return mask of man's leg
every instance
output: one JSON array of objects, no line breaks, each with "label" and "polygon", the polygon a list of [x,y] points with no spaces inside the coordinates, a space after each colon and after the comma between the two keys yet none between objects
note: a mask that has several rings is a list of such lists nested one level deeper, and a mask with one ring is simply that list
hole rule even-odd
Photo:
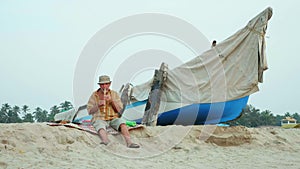
[{"label": "man's leg", "polygon": [[100,143],[103,144],[107,145],[110,141],[108,139],[107,132],[102,128],[98,130],[98,134],[102,142]]},{"label": "man's leg", "polygon": [[128,129],[126,125],[127,124],[122,123],[120,126],[120,129],[123,136],[124,137],[127,144],[127,147],[132,148],[139,148],[140,146],[138,144],[132,143]]},{"label": "man's leg", "polygon": [[127,124],[122,123],[120,126],[120,129],[121,133],[125,139],[125,140],[128,146],[129,145],[132,143],[128,129],[126,125]]},{"label": "man's leg", "polygon": [[139,148],[140,146],[138,144],[132,143],[130,136],[130,134],[127,127],[125,123],[126,123],[126,120],[125,120],[121,118],[117,118],[113,120],[109,123],[110,126],[116,130],[120,131],[124,138],[126,142],[127,146],[127,147],[132,148]]},{"label": "man's leg", "polygon": [[107,123],[105,121],[99,120],[95,120],[97,121],[93,122],[93,125],[97,132],[102,142],[100,143],[103,144],[107,145],[109,142],[108,136],[106,130],[105,130]]}]

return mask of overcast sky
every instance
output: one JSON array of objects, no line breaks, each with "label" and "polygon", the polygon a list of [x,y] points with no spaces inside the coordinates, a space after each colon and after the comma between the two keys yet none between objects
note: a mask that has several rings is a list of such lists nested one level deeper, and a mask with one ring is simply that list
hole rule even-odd
[{"label": "overcast sky", "polygon": [[[49,110],[49,108],[66,100],[73,102],[73,82],[76,65],[82,51],[90,39],[100,30],[119,19],[133,15],[145,13],[159,13],[174,16],[186,21],[201,31],[208,41],[215,39],[220,42],[245,26],[249,20],[268,7],[273,7],[273,16],[269,22],[267,33],[267,56],[269,68],[264,75],[264,83],[259,85],[260,91],[250,96],[249,104],[261,110],[270,110],[274,114],[279,114],[300,112],[300,105],[298,101],[300,81],[299,75],[300,71],[298,51],[298,45],[300,25],[299,21],[300,11],[300,1],[294,0],[281,1],[269,0],[262,0],[242,1],[238,0],[216,1],[183,0],[157,1],[136,0],[120,1],[91,1],[31,0],[24,1],[12,0],[1,0],[0,5],[0,75],[1,79],[0,96],[1,105],[5,103],[21,106],[26,104],[32,109],[39,107]],[[183,47],[174,47],[178,44],[169,39],[158,38],[149,36],[131,40],[113,49],[109,55],[122,53],[123,48],[129,49],[127,55],[143,50],[159,48],[177,55],[184,55],[183,60],[192,59],[195,55]],[[114,70],[107,70],[107,74],[113,75]],[[173,44],[174,48],[162,44]],[[119,90],[117,85],[115,90]]]}]

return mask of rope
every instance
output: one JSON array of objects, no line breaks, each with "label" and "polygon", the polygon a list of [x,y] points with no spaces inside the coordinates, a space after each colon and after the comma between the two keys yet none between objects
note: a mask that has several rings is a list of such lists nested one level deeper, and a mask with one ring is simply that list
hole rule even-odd
[{"label": "rope", "polygon": [[[252,27],[249,27],[247,24],[247,28],[251,31],[263,37],[265,36],[265,32],[262,32],[258,31]],[[262,25],[264,26],[267,24]]]}]

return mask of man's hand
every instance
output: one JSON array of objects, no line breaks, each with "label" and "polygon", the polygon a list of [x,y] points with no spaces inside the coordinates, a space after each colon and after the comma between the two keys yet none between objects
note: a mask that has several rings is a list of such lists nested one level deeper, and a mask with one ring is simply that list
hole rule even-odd
[{"label": "man's hand", "polygon": [[108,95],[104,95],[104,100],[108,103],[112,102],[111,101],[111,97],[109,93]]},{"label": "man's hand", "polygon": [[106,100],[100,100],[98,104],[99,108],[101,106],[104,106],[106,104]]}]

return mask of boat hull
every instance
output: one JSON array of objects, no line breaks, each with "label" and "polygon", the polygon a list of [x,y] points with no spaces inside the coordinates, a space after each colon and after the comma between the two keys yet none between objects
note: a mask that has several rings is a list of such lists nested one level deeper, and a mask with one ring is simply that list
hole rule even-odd
[{"label": "boat hull", "polygon": [[[216,124],[233,120],[240,116],[243,109],[247,104],[249,96],[247,96],[242,98],[234,100],[224,102],[210,103],[204,103],[194,104],[188,105],[167,111],[162,112],[158,114],[157,125],[170,125],[174,124],[179,125],[212,124]],[[127,106],[124,115],[125,120],[135,121],[138,123],[142,123],[142,115],[146,102],[142,101],[140,102],[136,102],[133,104]],[[135,112],[135,116],[129,116],[131,115]],[[131,109],[135,110],[132,112],[129,110]]]}]

